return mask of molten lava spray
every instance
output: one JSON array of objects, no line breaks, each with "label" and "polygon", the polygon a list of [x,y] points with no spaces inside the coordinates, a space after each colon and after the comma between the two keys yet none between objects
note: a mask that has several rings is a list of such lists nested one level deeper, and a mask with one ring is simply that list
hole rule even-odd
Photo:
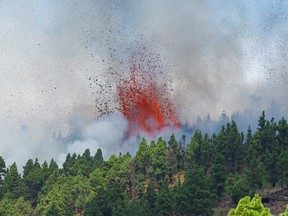
[{"label": "molten lava spray", "polygon": [[117,89],[120,101],[120,110],[124,116],[128,119],[129,123],[129,127],[130,135],[140,130],[153,134],[167,126],[173,126],[177,128],[180,126],[179,121],[176,116],[173,104],[167,89],[167,85],[160,85],[157,81],[157,77],[148,73],[145,73],[145,69],[143,69],[141,64],[137,65],[133,64],[132,68],[131,66],[130,77],[126,80],[124,80],[119,84]]}]

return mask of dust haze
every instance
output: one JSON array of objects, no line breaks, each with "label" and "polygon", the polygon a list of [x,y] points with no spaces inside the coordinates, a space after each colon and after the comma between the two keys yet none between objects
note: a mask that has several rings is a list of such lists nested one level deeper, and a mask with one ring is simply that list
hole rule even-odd
[{"label": "dust haze", "polygon": [[[119,104],[117,100],[116,87],[119,77],[127,76],[131,63],[131,55],[143,46],[153,54],[161,56],[158,64],[162,65],[161,71],[169,78],[170,92],[178,115],[182,123],[196,124],[199,117],[204,118],[209,114],[213,121],[218,121],[223,110],[227,116],[236,116],[243,126],[249,125],[252,118],[255,122],[263,109],[279,118],[287,113],[287,104],[285,94],[287,90],[287,29],[288,3],[280,0],[256,2],[244,1],[239,2],[223,1],[187,1],[164,0],[128,1],[95,1],[89,0],[80,2],[75,0],[55,1],[30,1],[0,1],[0,99],[0,119],[2,123],[0,127],[0,155],[10,164],[15,161],[22,166],[30,158],[38,158],[42,161],[53,158],[62,164],[66,154],[74,152],[82,154],[88,146],[93,154],[100,146],[106,156],[121,151],[133,151],[133,144],[123,142],[127,128],[127,121],[116,111]],[[109,114],[103,117],[103,110]]]}]

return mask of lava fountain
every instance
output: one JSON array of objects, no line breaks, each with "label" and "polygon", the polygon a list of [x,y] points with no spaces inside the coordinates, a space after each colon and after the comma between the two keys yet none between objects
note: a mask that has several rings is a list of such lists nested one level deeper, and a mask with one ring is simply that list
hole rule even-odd
[{"label": "lava fountain", "polygon": [[172,126],[176,128],[180,128],[180,123],[175,113],[175,109],[172,102],[170,95],[167,89],[167,84],[161,86],[157,81],[157,77],[145,72],[141,64],[133,64],[130,71],[130,75],[128,79],[124,79],[117,87],[118,94],[120,101],[120,110],[124,116],[128,119],[129,123],[129,131],[130,135],[136,134],[139,130],[147,132],[150,134],[156,134],[160,130],[168,126]]}]

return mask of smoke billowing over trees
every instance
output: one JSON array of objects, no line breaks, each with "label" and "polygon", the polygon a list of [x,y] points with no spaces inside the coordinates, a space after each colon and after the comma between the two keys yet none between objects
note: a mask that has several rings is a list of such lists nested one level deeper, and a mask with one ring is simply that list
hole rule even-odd
[{"label": "smoke billowing over trees", "polygon": [[[288,124],[286,119],[282,118],[277,123],[273,118],[268,120],[263,112],[259,118],[257,130],[253,132],[248,127],[246,135],[239,130],[235,121],[230,121],[222,127],[220,131],[211,135],[204,134],[199,130],[195,131],[190,141],[184,136],[177,141],[173,133],[167,141],[161,138],[149,142],[143,138],[140,143],[136,153],[133,157],[128,153],[121,153],[117,155],[111,155],[108,160],[104,160],[100,147],[94,155],[87,149],[81,154],[68,154],[61,168],[53,159],[49,162],[40,163],[36,160],[29,159],[23,168],[23,174],[20,173],[16,163],[6,168],[4,159],[0,157],[0,215],[75,215],[79,214],[90,215],[211,215],[221,200],[230,200],[231,209],[242,197],[251,196],[257,191],[277,187],[286,189],[288,185],[288,149]],[[230,216],[236,213],[240,207],[230,211]],[[256,195],[255,201],[260,202]],[[247,203],[243,200],[239,204]],[[284,206],[280,211],[285,211]]]}]

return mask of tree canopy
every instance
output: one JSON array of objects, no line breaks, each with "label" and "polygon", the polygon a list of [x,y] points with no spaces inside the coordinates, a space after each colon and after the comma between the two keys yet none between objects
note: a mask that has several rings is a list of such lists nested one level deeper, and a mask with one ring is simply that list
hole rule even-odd
[{"label": "tree canopy", "polygon": [[[235,209],[231,209],[228,215],[271,215],[270,211],[262,205],[260,196],[256,195],[251,199],[257,189],[276,187],[288,187],[288,125],[284,117],[277,122],[273,119],[267,120],[264,111],[259,119],[257,130],[253,133],[250,126],[247,130],[246,135],[238,130],[236,122],[232,121],[223,125],[219,132],[211,135],[203,133],[199,130],[195,130],[191,136],[191,140],[186,145],[186,134],[179,138],[173,134],[166,140],[160,137],[155,141],[142,138],[134,157],[127,153],[112,155],[104,161],[101,148],[92,156],[87,148],[82,154],[67,154],[65,162],[58,165],[53,159],[49,162],[45,161],[41,163],[36,159],[29,159],[23,167],[23,174],[19,173],[16,162],[7,167],[4,159],[0,155],[0,215],[101,215],[105,216],[114,215],[212,215],[216,202],[224,198],[238,205]],[[287,210],[281,215],[288,215]]]}]

